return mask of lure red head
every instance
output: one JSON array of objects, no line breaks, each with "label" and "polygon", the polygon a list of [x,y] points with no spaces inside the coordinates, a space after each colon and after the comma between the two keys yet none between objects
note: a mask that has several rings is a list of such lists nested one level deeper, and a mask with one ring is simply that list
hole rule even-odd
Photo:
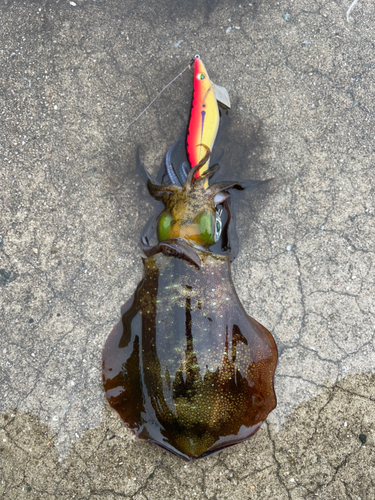
[{"label": "lure red head", "polygon": [[[220,116],[218,106],[213,87],[205,67],[201,60],[198,56],[194,62],[194,86],[192,104],[190,119],[187,135],[187,155],[191,168],[199,163],[206,153],[207,148],[212,149],[218,130]],[[208,162],[205,163],[197,173],[196,178],[208,168]]]}]

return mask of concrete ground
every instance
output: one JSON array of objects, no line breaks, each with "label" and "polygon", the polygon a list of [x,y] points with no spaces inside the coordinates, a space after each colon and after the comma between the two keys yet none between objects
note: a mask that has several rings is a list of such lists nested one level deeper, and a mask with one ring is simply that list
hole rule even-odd
[{"label": "concrete ground", "polygon": [[[117,499],[150,500],[341,499],[364,500],[375,497],[374,272],[375,2],[360,0],[346,19],[350,0],[257,0],[252,3],[227,0],[174,1],[96,0],[2,0],[0,7],[1,70],[0,261],[1,355],[0,492],[5,499]],[[187,70],[119,140],[119,134],[188,63],[199,52],[213,81],[228,88],[232,100],[231,119],[217,146],[223,150],[223,176],[262,179],[275,177],[275,189],[245,197],[238,203],[238,228],[242,249],[233,266],[234,283],[248,313],[270,329],[281,351],[276,376],[278,406],[254,438],[211,457],[188,464],[146,442],[135,440],[106,402],[101,383],[101,348],[120,315],[120,307],[134,290],[142,273],[139,235],[154,208],[134,165],[137,145],[148,169],[155,174],[168,148],[186,128],[189,112],[192,78]]]}]

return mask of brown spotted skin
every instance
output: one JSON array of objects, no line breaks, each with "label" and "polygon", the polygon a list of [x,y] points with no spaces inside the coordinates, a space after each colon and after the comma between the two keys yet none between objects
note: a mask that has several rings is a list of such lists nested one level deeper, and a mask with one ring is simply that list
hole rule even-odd
[{"label": "brown spotted skin", "polygon": [[134,294],[122,308],[122,318],[110,334],[103,349],[103,381],[109,403],[118,412],[125,423],[139,438],[146,439],[187,460],[203,457],[244,440],[253,435],[276,405],[273,378],[278,356],[275,342],[268,330],[246,314],[238,298],[231,279],[229,256],[216,255],[208,251],[196,250],[201,260],[200,270],[185,260],[160,253],[144,259],[144,275]]}]

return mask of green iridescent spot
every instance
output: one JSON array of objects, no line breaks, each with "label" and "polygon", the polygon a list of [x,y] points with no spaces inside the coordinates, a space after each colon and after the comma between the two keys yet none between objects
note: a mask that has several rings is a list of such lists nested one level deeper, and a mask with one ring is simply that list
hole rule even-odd
[{"label": "green iridescent spot", "polygon": [[166,212],[165,212],[161,214],[161,215],[158,222],[158,229],[157,227],[158,237],[159,241],[163,241],[170,238],[171,228],[172,219],[171,215]]},{"label": "green iridescent spot", "polygon": [[195,219],[195,223],[198,224],[200,237],[204,245],[210,245],[214,243],[214,239],[213,222],[212,217],[210,213],[205,211],[198,215]]}]

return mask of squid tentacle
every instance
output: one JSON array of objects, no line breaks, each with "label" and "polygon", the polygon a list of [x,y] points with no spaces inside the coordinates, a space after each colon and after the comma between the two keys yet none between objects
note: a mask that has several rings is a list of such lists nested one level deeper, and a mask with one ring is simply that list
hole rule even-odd
[{"label": "squid tentacle", "polygon": [[181,184],[176,174],[175,170],[171,161],[171,156],[174,149],[179,141],[178,139],[171,147],[168,151],[166,155],[165,164],[166,162],[166,168],[169,178],[173,184],[181,186]]},{"label": "squid tentacle", "polygon": [[188,162],[184,161],[180,166],[180,175],[183,183],[187,182],[186,181],[187,176],[190,169]]}]

